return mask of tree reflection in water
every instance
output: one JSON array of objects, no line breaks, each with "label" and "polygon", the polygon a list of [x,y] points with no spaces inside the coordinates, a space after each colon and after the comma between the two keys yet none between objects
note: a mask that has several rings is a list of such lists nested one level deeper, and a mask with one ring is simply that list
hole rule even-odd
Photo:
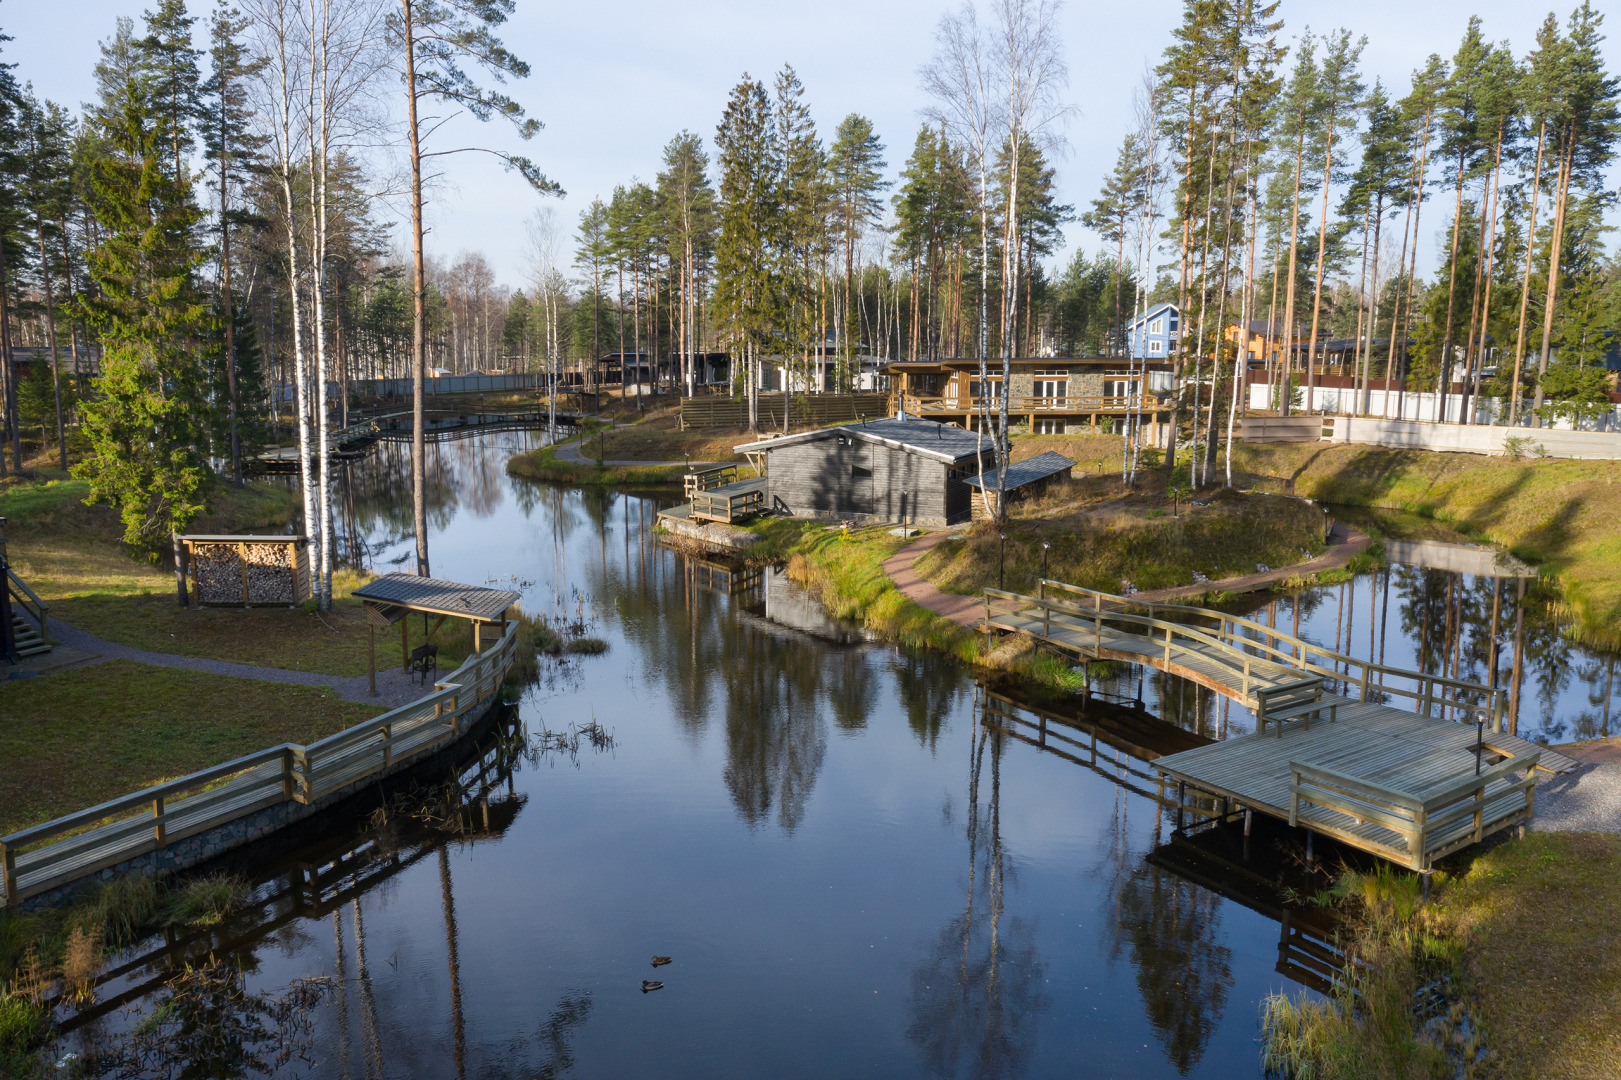
[{"label": "tree reflection in water", "polygon": [[[1004,916],[1004,890],[1008,874],[1000,824],[1000,763],[1005,739],[997,729],[976,725],[977,737],[970,739],[970,769],[966,831],[969,853],[967,894],[964,912],[947,923],[911,979],[909,1039],[919,1047],[925,1066],[936,1076],[985,1078],[1019,1076],[1026,1070],[1037,1040],[1037,1019],[1048,1004],[1042,988],[1045,969],[1034,944],[1032,928],[1022,918]],[[991,772],[988,805],[980,806],[980,781],[988,746]]]},{"label": "tree reflection in water", "polygon": [[934,752],[943,720],[953,712],[960,696],[968,684],[961,667],[951,660],[919,651],[904,651],[896,650],[889,666],[895,679],[897,696],[906,713],[908,725],[921,744]]},{"label": "tree reflection in water", "polygon": [[1129,847],[1126,813],[1130,795],[1117,790],[1106,863],[1097,875],[1108,882],[1109,906],[1105,913],[1111,966],[1123,953],[1129,952],[1147,1018],[1170,1063],[1184,1076],[1197,1065],[1221,1019],[1234,981],[1231,950],[1221,942],[1219,896],[1148,862]]}]

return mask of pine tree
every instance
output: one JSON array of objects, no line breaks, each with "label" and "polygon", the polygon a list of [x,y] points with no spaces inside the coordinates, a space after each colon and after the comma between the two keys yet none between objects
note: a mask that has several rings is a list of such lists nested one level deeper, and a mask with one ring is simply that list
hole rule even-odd
[{"label": "pine tree", "polygon": [[159,0],[157,9],[143,14],[148,34],[137,43],[161,140],[169,146],[171,179],[178,183],[187,178],[186,160],[194,145],[192,127],[200,109],[200,75],[196,60],[202,53],[192,47],[192,26],[196,20],[187,14],[185,0]]},{"label": "pine tree", "polygon": [[38,276],[43,294],[50,364],[55,431],[61,468],[68,469],[68,463],[56,322],[57,302],[55,279],[62,265],[53,263],[50,248],[62,246],[61,224],[72,197],[72,122],[65,109],[53,103],[40,104],[29,91],[23,97],[21,114],[23,137],[17,165],[27,206],[31,209],[38,262]]},{"label": "pine tree", "polygon": [[771,253],[778,208],[780,158],[776,147],[771,100],[764,85],[746,74],[732,91],[715,139],[720,176],[715,302],[720,325],[743,354],[747,373],[749,427],[758,431],[758,364],[773,321],[777,285]]},{"label": "pine tree", "polygon": [[845,261],[845,321],[840,343],[840,354],[847,368],[861,339],[865,320],[864,301],[857,296],[855,281],[855,257],[866,231],[879,220],[883,208],[880,193],[891,185],[882,178],[882,170],[888,166],[883,158],[884,148],[870,120],[852,112],[837,127],[829,155],[830,178],[835,198],[835,222]]},{"label": "pine tree", "polygon": [[680,299],[679,318],[684,392],[690,395],[694,388],[697,341],[697,318],[701,297],[698,281],[702,267],[707,263],[713,243],[714,217],[714,193],[708,177],[709,159],[700,137],[685,130],[664,146],[663,167],[656,180],[660,222],[665,238],[665,246],[676,272],[676,293]]},{"label": "pine tree", "polygon": [[233,224],[239,224],[244,214],[233,205],[232,193],[258,165],[257,154],[266,141],[252,131],[253,118],[246,83],[263,68],[264,60],[250,56],[240,37],[248,23],[224,0],[220,0],[210,20],[211,73],[199,89],[197,117],[207,159],[214,164],[213,183],[217,191],[219,211],[217,224],[220,241],[219,300],[224,340],[221,362],[226,374],[225,398],[228,403],[228,444],[233,485],[242,487],[242,450],[238,419],[242,399],[237,378],[236,314],[231,280],[232,264],[231,241]]},{"label": "pine tree", "polygon": [[1133,198],[1141,183],[1142,164],[1135,134],[1128,132],[1122,143],[1114,169],[1106,179],[1099,195],[1081,217],[1082,224],[1097,233],[1104,242],[1115,244],[1116,256],[1113,277],[1113,330],[1108,348],[1113,355],[1124,348],[1124,326],[1122,306],[1122,288],[1125,278],[1124,246],[1128,232]]}]

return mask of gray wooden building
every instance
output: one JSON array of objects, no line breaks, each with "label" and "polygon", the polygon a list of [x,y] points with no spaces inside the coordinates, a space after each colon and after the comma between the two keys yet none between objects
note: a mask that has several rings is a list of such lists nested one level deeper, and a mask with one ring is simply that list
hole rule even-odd
[{"label": "gray wooden building", "polygon": [[989,439],[953,425],[921,420],[880,419],[789,435],[742,445],[735,449],[764,464],[767,483],[766,503],[771,510],[796,516],[863,522],[898,522],[943,527],[971,519],[969,476],[979,475],[981,454],[988,460],[993,452]]}]

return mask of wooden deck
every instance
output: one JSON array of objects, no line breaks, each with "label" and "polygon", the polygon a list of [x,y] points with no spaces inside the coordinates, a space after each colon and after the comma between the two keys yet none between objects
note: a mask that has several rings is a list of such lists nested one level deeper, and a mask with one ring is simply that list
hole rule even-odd
[{"label": "wooden deck", "polygon": [[[1171,754],[1153,762],[1163,784],[1175,786],[1177,807],[1184,807],[1190,787],[1197,796],[1196,815],[1215,797],[1223,815],[1248,807],[1422,871],[1437,859],[1532,817],[1536,769],[1558,773],[1574,767],[1574,761],[1503,731],[1506,694],[1499,688],[1376,664],[1337,653],[1259,623],[1212,610],[1161,604],[1138,604],[1130,599],[1044,580],[1038,597],[986,589],[984,631],[1020,633],[1081,658],[1123,661],[1168,671],[1256,709],[1259,691],[1319,678],[1326,688],[1309,717],[1277,721],[1277,728]],[[1484,747],[1477,770],[1476,739]]]},{"label": "wooden deck", "polygon": [[691,518],[733,524],[760,513],[765,507],[767,480],[761,477],[734,481],[717,487],[692,492]]}]

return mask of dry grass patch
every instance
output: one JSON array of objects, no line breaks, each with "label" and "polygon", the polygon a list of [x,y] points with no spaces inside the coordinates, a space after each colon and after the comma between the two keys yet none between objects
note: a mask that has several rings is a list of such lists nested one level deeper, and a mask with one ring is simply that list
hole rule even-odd
[{"label": "dry grass patch", "polygon": [[113,661],[0,684],[0,813],[0,834],[90,806],[149,784],[207,767],[285,741],[308,743],[381,713],[380,707],[345,702],[328,688],[295,686],[124,662]]}]

